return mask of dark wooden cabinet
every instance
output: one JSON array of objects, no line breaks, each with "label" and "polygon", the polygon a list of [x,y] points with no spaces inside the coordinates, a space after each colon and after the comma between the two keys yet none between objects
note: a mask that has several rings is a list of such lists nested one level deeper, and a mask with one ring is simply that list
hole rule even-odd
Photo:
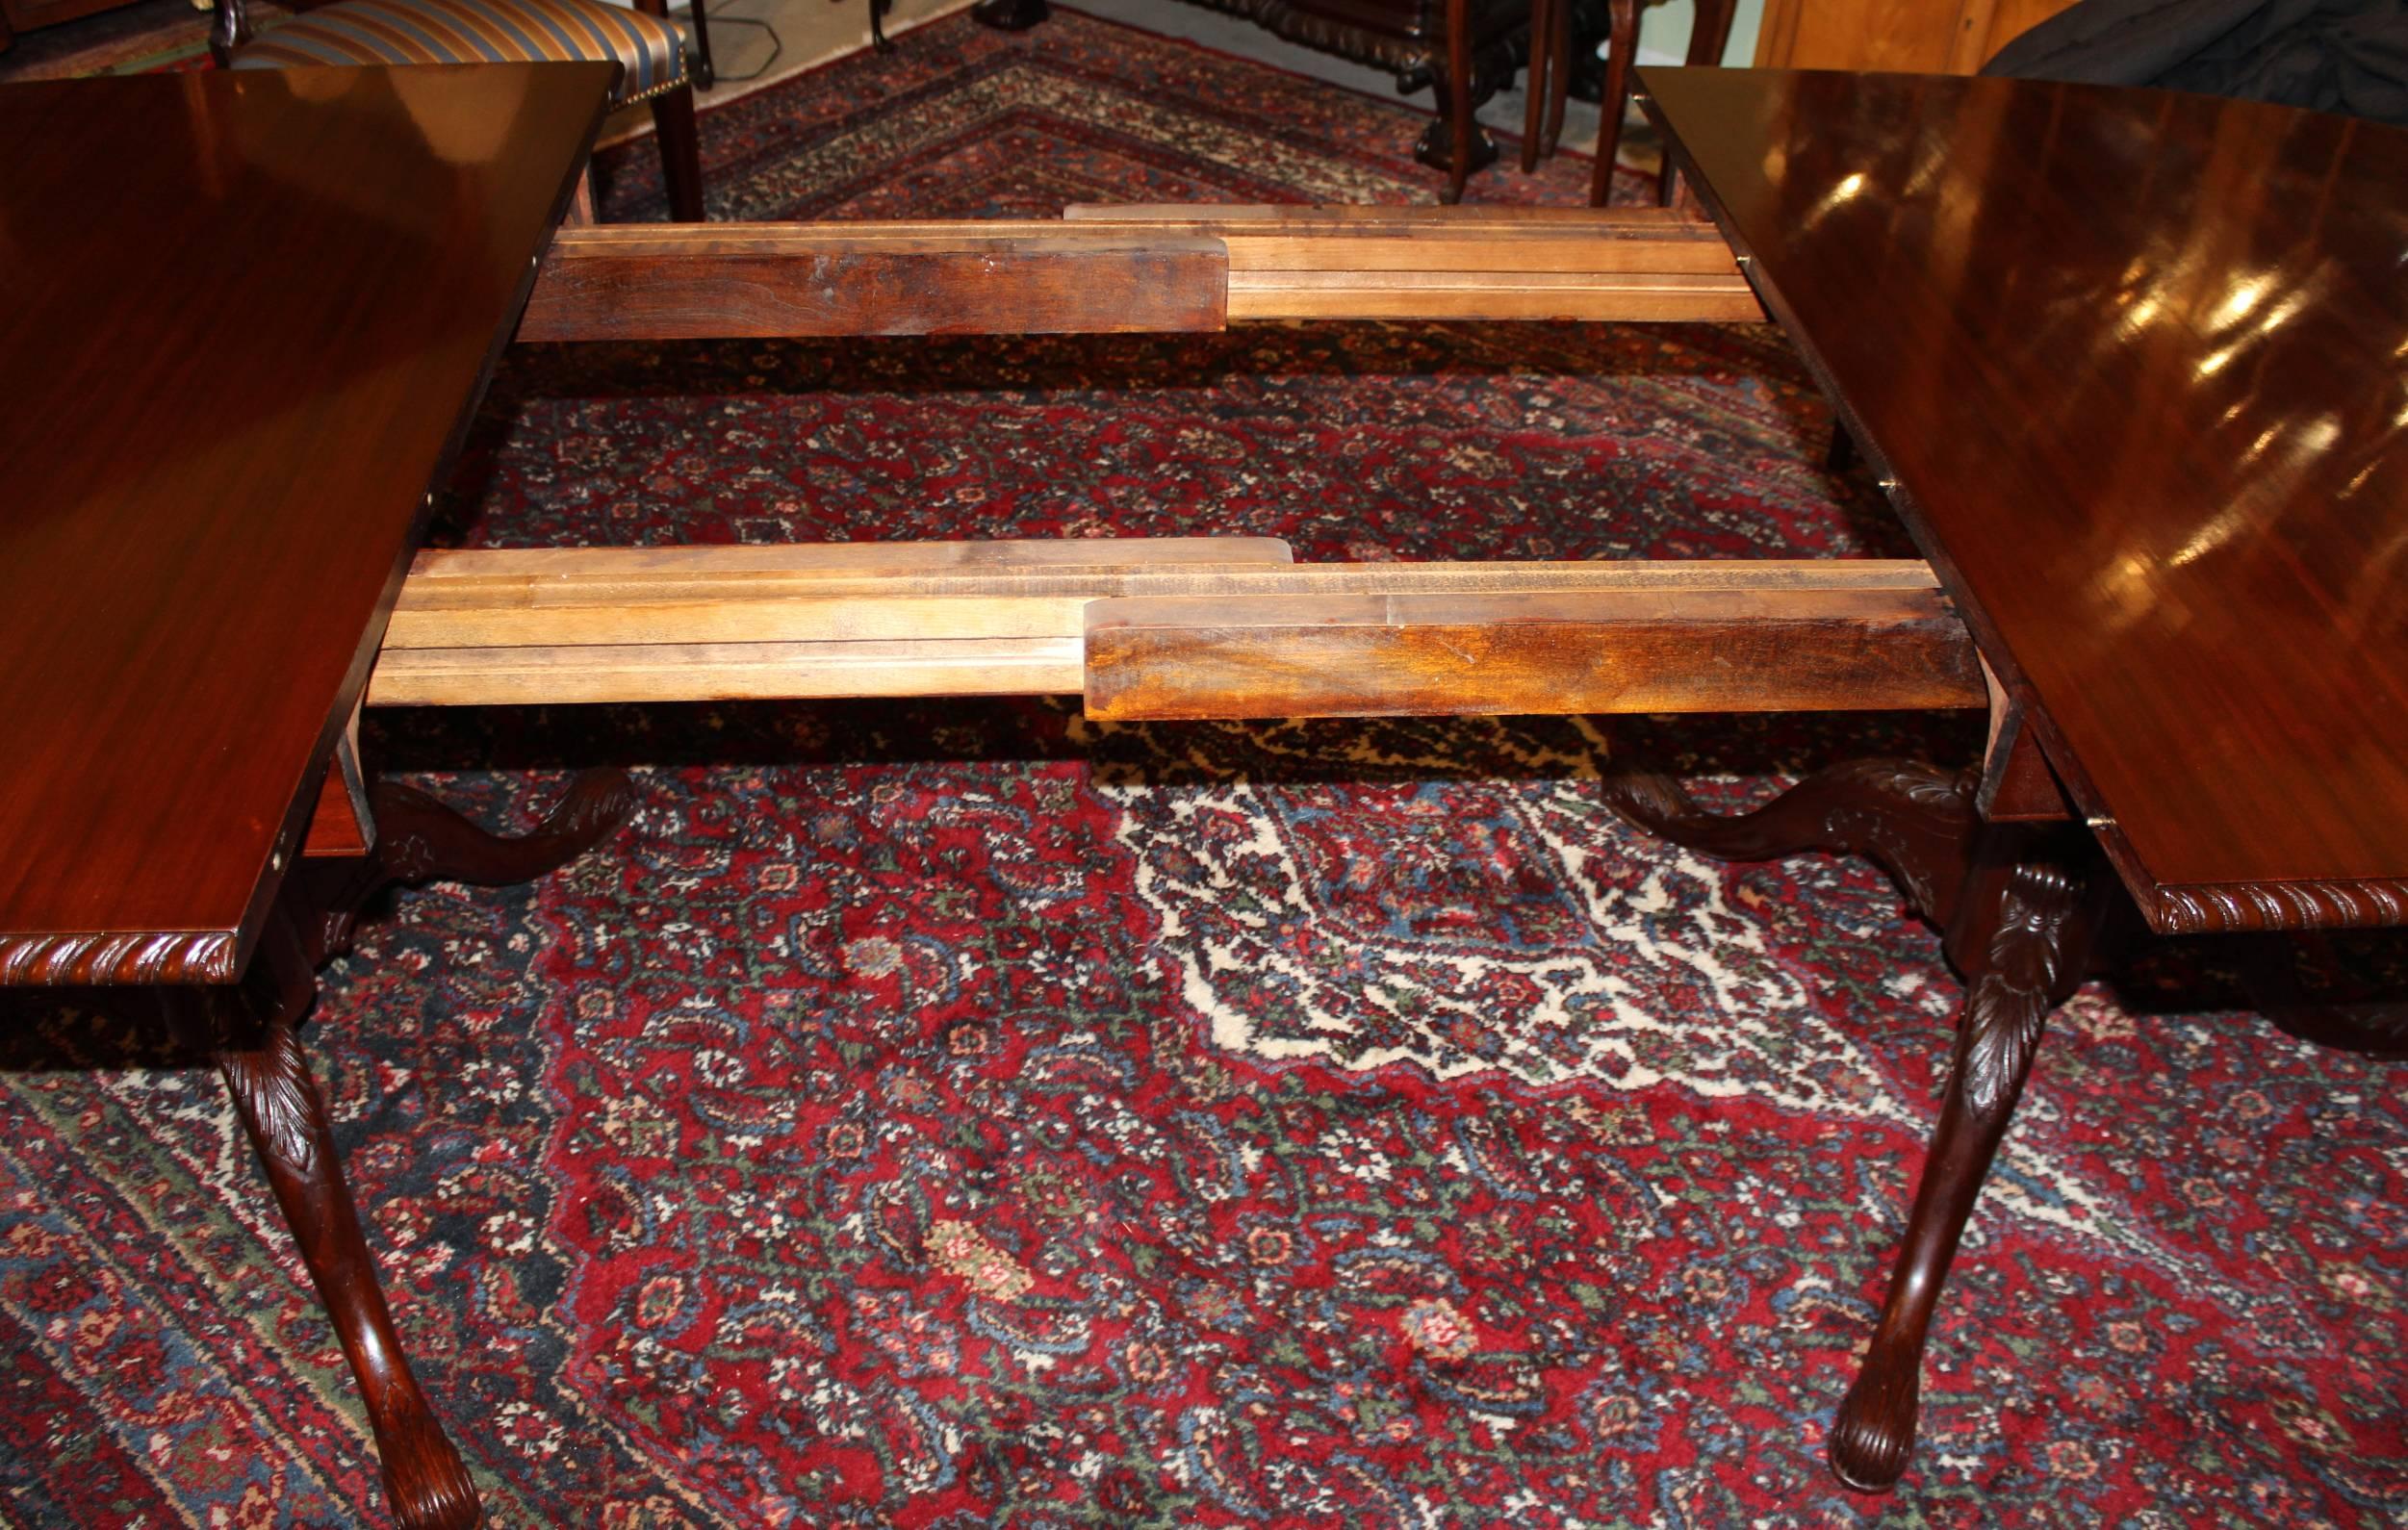
[{"label": "dark wooden cabinet", "polygon": [[[1446,48],[1444,0],[1196,0],[1202,5],[1251,19],[1284,38],[1372,66],[1391,70],[1418,84],[1443,66]],[[1476,60],[1483,52],[1519,63],[1518,32],[1527,23],[1528,0],[1472,0]]]},{"label": "dark wooden cabinet", "polygon": [[1754,63],[1758,67],[1970,74],[2022,32],[2064,9],[2072,0],[1767,0]]},{"label": "dark wooden cabinet", "polygon": [[[1195,0],[1210,8],[1248,18],[1287,40],[1396,73],[1400,91],[1431,87],[1435,93],[1441,119],[1423,134],[1415,152],[1424,162],[1443,168],[1448,164],[1446,0]],[[1475,109],[1507,82],[1525,61],[1529,0],[1470,0],[1473,38],[1471,97]],[[1475,125],[1473,168],[1493,161],[1497,150]]]}]

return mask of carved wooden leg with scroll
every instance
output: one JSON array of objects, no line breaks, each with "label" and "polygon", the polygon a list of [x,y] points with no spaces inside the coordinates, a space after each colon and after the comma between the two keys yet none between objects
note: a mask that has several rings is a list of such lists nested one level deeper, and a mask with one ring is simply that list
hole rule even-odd
[{"label": "carved wooden leg with scroll", "polygon": [[1949,957],[1968,983],[1941,1109],[1881,1316],[1858,1375],[1839,1408],[1830,1441],[1831,1464],[1842,1483],[1863,1491],[1883,1491],[1897,1482],[1912,1451],[1918,1409],[1921,1360],[1932,1315],[1961,1233],[2020,1095],[2047,1016],[2079,983],[2113,882],[2092,873],[2096,853],[2081,832],[1984,825],[1972,804],[1976,778],[1896,761],[1865,761],[1819,773],[1755,812],[1724,818],[1704,812],[1669,778],[1628,773],[1608,778],[1606,799],[1623,816],[1684,847],[1722,858],[1765,859],[1809,850],[1865,854],[1895,875],[1915,912],[1945,927]]},{"label": "carved wooden leg with scroll", "polygon": [[479,1504],[465,1468],[413,1376],[393,1324],[337,1155],[325,1109],[295,1031],[316,993],[312,968],[300,930],[280,910],[266,932],[248,982],[239,991],[212,996],[218,1031],[217,1061],[363,1394],[395,1517],[408,1530],[467,1530],[480,1521]]},{"label": "carved wooden leg with scroll", "polygon": [[386,1305],[297,1029],[316,998],[316,967],[349,948],[359,909],[379,888],[441,879],[499,884],[533,880],[581,854],[622,823],[632,805],[632,789],[624,772],[585,772],[535,832],[515,838],[493,835],[414,788],[386,782],[371,793],[377,842],[368,854],[336,861],[305,860],[288,881],[241,988],[208,995],[213,1047],[235,1104],[362,1391],[397,1521],[408,1530],[464,1530],[480,1522],[479,1506],[465,1467],[412,1374]]},{"label": "carved wooden leg with scroll", "polygon": [[320,912],[311,924],[313,964],[349,951],[359,912],[370,899],[386,887],[447,880],[495,887],[535,880],[583,854],[623,824],[633,807],[633,786],[624,772],[604,767],[580,773],[560,802],[535,829],[522,836],[500,836],[480,828],[421,790],[395,782],[380,782],[369,792],[377,841],[369,855],[320,868],[304,863],[319,880],[305,896]]},{"label": "carved wooden leg with scroll", "polygon": [[1813,775],[1755,811],[1727,817],[1703,810],[1671,778],[1623,770],[1608,775],[1603,783],[1607,804],[1629,822],[1684,848],[1724,860],[1767,860],[1810,851],[1858,854],[1874,860],[1898,880],[1916,914],[1944,926],[1954,915],[1979,817],[1973,805],[1974,776],[1905,760],[1870,759],[1841,764]]}]

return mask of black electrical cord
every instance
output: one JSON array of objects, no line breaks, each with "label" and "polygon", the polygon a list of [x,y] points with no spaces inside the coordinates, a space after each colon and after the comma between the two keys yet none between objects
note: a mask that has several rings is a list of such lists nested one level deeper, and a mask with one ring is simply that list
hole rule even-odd
[{"label": "black electrical cord", "polygon": [[[768,55],[755,69],[745,74],[735,75],[714,70],[714,86],[746,83],[760,79],[775,65],[782,53],[782,38],[772,24],[759,18],[730,15],[723,6],[710,9],[706,14],[714,30],[731,25],[740,25],[758,29],[768,34],[771,45]],[[700,6],[704,0],[695,0]]]}]

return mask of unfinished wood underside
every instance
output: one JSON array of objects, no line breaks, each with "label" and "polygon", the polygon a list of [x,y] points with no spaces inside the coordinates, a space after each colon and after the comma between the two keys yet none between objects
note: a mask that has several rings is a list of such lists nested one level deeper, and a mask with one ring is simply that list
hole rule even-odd
[{"label": "unfinished wood underside", "polygon": [[1089,715],[1107,719],[1971,707],[1987,698],[1969,639],[1924,564],[1908,561],[1540,563],[1296,565],[1277,540],[1203,539],[423,552],[403,587],[368,696],[377,705],[1028,694],[1083,694]]},{"label": "unfinished wood underside", "polygon": [[1764,316],[1726,242],[1711,225],[1675,209],[1549,209],[1199,207],[1071,207],[1062,219],[563,227],[544,260],[517,336],[524,341],[1211,331],[1242,319],[1760,320]]}]

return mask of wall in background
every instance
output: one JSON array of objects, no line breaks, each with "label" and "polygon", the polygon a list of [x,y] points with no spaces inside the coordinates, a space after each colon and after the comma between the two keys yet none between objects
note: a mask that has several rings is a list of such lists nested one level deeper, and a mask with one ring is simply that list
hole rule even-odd
[{"label": "wall in background", "polygon": [[[1637,59],[1641,64],[1682,64],[1696,14],[1694,0],[1668,0],[1664,5],[1649,7],[1642,13]],[[1744,66],[1753,62],[1764,11],[1764,0],[1738,0],[1723,64]]]}]

